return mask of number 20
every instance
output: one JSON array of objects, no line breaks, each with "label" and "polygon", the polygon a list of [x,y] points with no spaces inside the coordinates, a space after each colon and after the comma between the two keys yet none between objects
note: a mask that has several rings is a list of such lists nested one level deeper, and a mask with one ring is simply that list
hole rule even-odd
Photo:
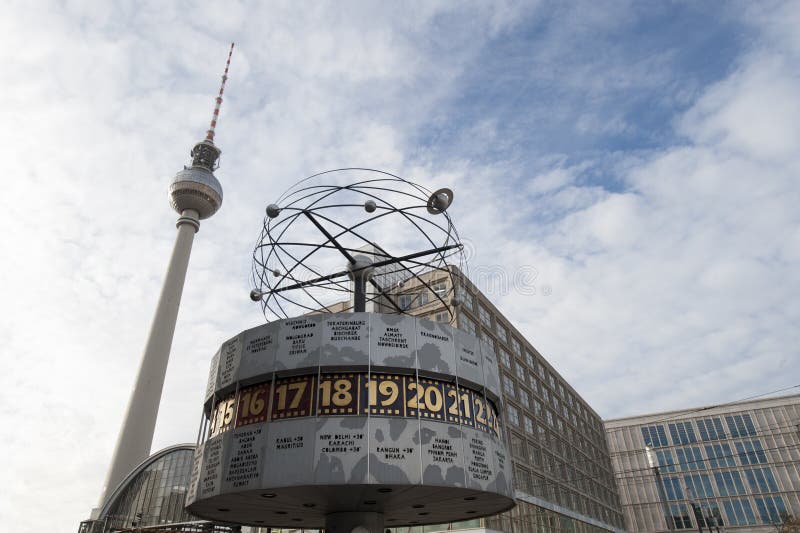
[{"label": "number 20", "polygon": [[409,391],[415,391],[415,395],[407,401],[408,408],[426,409],[432,412],[437,412],[441,410],[443,406],[443,399],[441,391],[438,386],[434,385],[425,386],[424,384],[414,382],[410,382],[407,387]]}]

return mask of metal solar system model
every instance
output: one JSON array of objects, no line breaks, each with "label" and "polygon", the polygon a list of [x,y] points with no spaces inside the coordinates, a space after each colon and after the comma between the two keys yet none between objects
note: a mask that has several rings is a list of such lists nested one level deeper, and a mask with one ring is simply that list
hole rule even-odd
[{"label": "metal solar system model", "polygon": [[[286,192],[276,204],[269,204],[260,238],[253,255],[253,280],[256,287],[251,293],[251,299],[262,302],[266,318],[287,318],[287,310],[306,312],[319,310],[331,313],[330,298],[336,303],[349,297],[349,305],[344,310],[404,313],[409,307],[400,305],[399,298],[407,293],[409,284],[417,284],[430,290],[433,299],[452,316],[450,304],[456,274],[448,267],[453,264],[463,270],[463,247],[446,209],[454,199],[451,189],[441,189],[433,193],[420,186],[388,173],[364,169],[343,169],[311,176]],[[436,270],[449,280],[447,291],[433,291],[428,273]],[[340,266],[335,273],[323,273],[319,267]],[[351,176],[359,180],[345,185],[335,185]],[[320,183],[325,177],[333,180],[334,184]]]},{"label": "metal solar system model", "polygon": [[510,461],[506,449],[497,359],[492,347],[455,327],[461,273],[464,269],[463,247],[447,210],[455,197],[450,189],[430,190],[396,176],[375,170],[352,168],[319,173],[298,183],[267,207],[263,228],[254,252],[251,299],[260,303],[268,323],[242,332],[222,344],[212,361],[186,508],[195,515],[216,521],[286,528],[325,528],[329,533],[382,532],[384,527],[452,522],[499,513],[514,506]]}]

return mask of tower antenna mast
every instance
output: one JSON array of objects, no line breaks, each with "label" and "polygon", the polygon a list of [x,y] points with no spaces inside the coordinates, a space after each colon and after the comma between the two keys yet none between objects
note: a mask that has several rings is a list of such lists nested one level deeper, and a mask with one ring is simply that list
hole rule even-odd
[{"label": "tower antenna mast", "polygon": [[206,140],[207,140],[213,143],[214,140],[215,130],[218,119],[220,109],[223,99],[223,94],[228,75],[230,63],[234,47],[234,43],[232,41],[230,48],[228,57],[222,78],[218,96],[217,97],[209,130],[207,131]]},{"label": "tower antenna mast", "polygon": [[191,149],[192,164],[176,174],[168,189],[170,205],[179,213],[176,239],[145,348],[111,463],[94,517],[108,504],[122,481],[149,456],[183,288],[194,236],[199,229],[201,220],[211,217],[220,208],[222,201],[222,187],[214,174],[221,151],[213,141],[234,44],[232,42],[209,129],[204,138]]}]

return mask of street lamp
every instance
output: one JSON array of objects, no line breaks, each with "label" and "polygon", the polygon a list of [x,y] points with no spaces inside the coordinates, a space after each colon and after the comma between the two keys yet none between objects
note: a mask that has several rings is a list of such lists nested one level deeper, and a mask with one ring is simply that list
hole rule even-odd
[{"label": "street lamp", "polygon": [[645,449],[648,462],[655,475],[658,493],[663,509],[666,522],[671,532],[674,533],[675,529],[673,520],[668,506],[660,472],[658,460],[649,445],[646,445]]},{"label": "street lamp", "polygon": [[[695,496],[693,488],[686,484],[685,490],[691,505],[695,519],[697,523],[699,533],[703,533],[703,524],[705,519],[701,505]],[[711,533],[711,528],[709,524],[708,529],[708,533]]]},{"label": "street lamp", "polygon": [[721,518],[718,507],[714,507],[713,511],[710,507],[704,507],[703,510],[709,532],[711,531],[711,526],[713,525],[718,533],[720,530],[719,526],[721,521]]}]

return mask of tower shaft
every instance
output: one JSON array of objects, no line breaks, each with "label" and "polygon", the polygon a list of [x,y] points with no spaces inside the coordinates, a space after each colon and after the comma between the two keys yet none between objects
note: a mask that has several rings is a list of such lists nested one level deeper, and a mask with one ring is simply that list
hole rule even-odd
[{"label": "tower shaft", "polygon": [[102,507],[106,499],[128,474],[149,456],[170,352],[183,288],[194,237],[199,228],[198,212],[185,209],[177,223],[177,236],[137,376],[120,432],[111,464],[98,506]]}]

